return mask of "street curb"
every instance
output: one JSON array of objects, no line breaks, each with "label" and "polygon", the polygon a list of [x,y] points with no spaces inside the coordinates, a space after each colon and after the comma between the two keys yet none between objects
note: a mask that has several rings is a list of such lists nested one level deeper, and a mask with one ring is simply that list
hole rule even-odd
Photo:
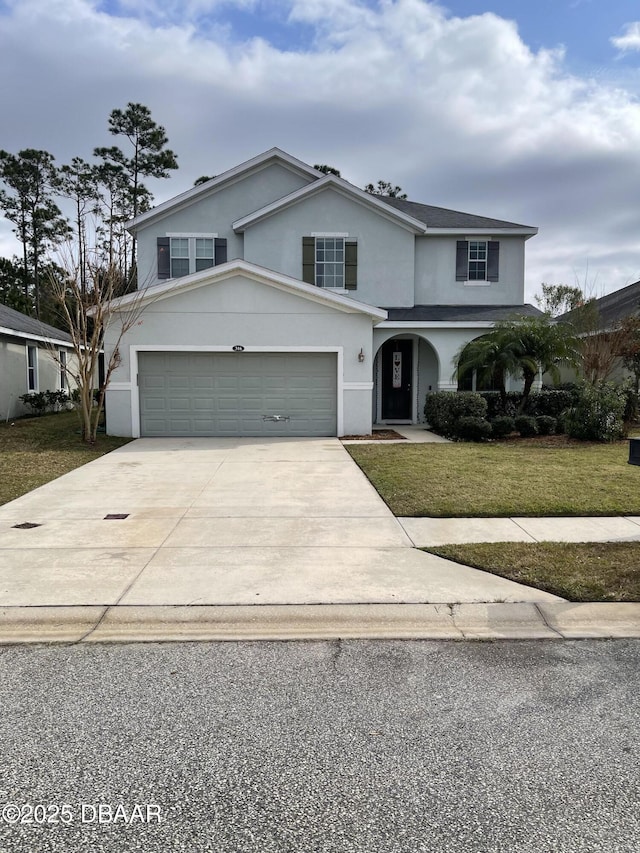
[{"label": "street curb", "polygon": [[0,607],[0,644],[64,643],[69,644],[90,643],[204,641],[382,639],[482,641],[487,640],[640,638],[640,603],[602,603],[580,604],[555,602],[547,603],[427,604],[282,605],[110,606]]}]

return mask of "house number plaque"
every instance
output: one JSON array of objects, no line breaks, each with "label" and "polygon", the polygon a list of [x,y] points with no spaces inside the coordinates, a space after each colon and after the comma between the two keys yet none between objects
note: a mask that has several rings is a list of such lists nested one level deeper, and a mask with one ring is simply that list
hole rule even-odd
[{"label": "house number plaque", "polygon": [[398,389],[402,387],[402,352],[394,352],[392,359],[392,386],[394,389]]},{"label": "house number plaque", "polygon": [[244,351],[245,347],[241,345],[234,345],[232,348],[234,352],[240,352]]}]

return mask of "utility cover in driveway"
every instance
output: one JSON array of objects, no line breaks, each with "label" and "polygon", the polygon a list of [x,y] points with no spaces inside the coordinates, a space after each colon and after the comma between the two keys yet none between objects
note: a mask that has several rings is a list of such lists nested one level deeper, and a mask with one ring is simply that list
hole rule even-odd
[{"label": "utility cover in driveway", "polygon": [[230,353],[144,352],[139,354],[139,379],[141,436],[335,436],[337,432],[337,384],[336,355],[332,353]]}]

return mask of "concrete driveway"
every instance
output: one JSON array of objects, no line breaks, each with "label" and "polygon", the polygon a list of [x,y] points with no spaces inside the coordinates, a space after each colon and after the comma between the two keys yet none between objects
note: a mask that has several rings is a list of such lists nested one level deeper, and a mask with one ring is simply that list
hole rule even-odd
[{"label": "concrete driveway", "polygon": [[0,508],[0,606],[123,605],[231,605],[559,601],[554,596],[415,550],[410,539],[337,439],[184,439],[139,439]]}]

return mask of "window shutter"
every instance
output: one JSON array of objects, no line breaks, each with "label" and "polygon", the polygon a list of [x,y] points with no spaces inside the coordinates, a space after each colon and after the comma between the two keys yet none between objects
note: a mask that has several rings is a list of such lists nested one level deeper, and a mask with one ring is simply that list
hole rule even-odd
[{"label": "window shutter", "polygon": [[214,255],[215,265],[223,264],[227,262],[227,238],[215,238]]},{"label": "window shutter", "polygon": [[158,279],[166,279],[170,278],[170,237],[157,237],[157,275]]},{"label": "window shutter", "polygon": [[499,281],[499,241],[488,241],[487,262],[487,281]]},{"label": "window shutter", "polygon": [[357,242],[345,242],[345,276],[344,280],[345,284],[345,289],[350,290],[357,290]]},{"label": "window shutter", "polygon": [[302,237],[302,280],[309,284],[315,284],[315,237]]},{"label": "window shutter", "polygon": [[461,240],[457,241],[456,256],[456,281],[464,281],[468,280],[468,241]]}]

